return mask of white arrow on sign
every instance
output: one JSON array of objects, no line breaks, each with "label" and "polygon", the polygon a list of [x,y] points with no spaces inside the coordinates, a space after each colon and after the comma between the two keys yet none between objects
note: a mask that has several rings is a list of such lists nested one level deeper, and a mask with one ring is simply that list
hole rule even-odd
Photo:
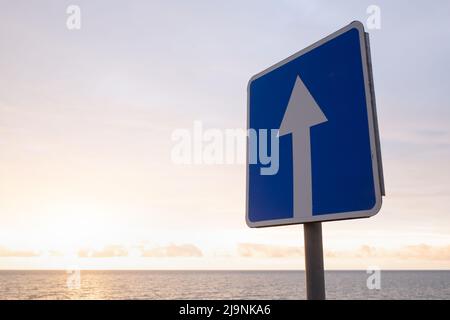
[{"label": "white arrow on sign", "polygon": [[323,123],[327,121],[326,117],[299,76],[297,76],[279,131],[279,137],[292,133],[293,171],[293,185],[294,217],[308,218],[312,216],[312,184],[311,161],[311,150],[310,127]]}]

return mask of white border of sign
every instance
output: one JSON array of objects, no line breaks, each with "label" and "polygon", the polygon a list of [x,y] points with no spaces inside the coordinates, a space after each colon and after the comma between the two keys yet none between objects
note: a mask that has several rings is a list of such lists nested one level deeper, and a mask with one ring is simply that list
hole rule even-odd
[{"label": "white border of sign", "polygon": [[249,80],[247,88],[247,128],[250,128],[249,110],[250,106],[250,86],[253,81],[266,74],[295,59],[352,29],[357,29],[359,34],[362,58],[364,80],[370,139],[370,143],[372,159],[372,164],[376,202],[373,208],[369,210],[354,211],[350,212],[318,215],[310,218],[296,218],[278,219],[255,222],[250,221],[248,214],[249,181],[248,146],[248,138],[247,141],[247,155],[246,178],[246,222],[249,227],[263,227],[301,224],[311,222],[328,221],[350,219],[371,217],[378,213],[382,205],[382,187],[380,181],[383,181],[382,174],[381,164],[378,163],[381,156],[377,141],[379,141],[377,123],[375,118],[376,116],[372,86],[373,82],[370,66],[370,59],[368,52],[366,35],[363,24],[358,21],[354,21],[343,28],[302,50],[261,72],[255,75]]}]

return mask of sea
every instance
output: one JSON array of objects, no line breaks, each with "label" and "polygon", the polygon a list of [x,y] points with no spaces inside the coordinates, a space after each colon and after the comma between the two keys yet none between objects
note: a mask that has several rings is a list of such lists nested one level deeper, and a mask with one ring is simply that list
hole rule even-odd
[{"label": "sea", "polygon": [[[0,271],[0,299],[166,299],[306,299],[304,271],[83,271],[77,272],[57,271]],[[327,299],[362,299],[450,299],[450,271],[385,271],[369,274],[365,271],[327,271],[325,276]]]}]

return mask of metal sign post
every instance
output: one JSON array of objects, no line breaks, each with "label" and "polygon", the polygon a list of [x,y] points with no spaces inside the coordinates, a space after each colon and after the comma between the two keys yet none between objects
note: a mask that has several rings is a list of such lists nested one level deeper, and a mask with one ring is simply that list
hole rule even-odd
[{"label": "metal sign post", "polygon": [[317,222],[313,223],[308,223],[304,224],[304,237],[305,259],[306,286],[307,290],[307,300],[325,300],[326,295],[325,290],[324,268],[323,257],[322,232],[321,222]]}]

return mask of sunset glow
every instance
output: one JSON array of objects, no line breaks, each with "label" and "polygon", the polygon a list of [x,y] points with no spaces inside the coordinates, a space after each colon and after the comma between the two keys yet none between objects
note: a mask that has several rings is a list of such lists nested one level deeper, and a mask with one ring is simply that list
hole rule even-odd
[{"label": "sunset glow", "polygon": [[[245,225],[245,164],[173,163],[174,130],[192,130],[199,121],[206,130],[246,129],[246,87],[250,76],[357,18],[366,22],[368,3],[353,1],[325,6],[323,2],[286,1],[258,4],[257,12],[250,14],[255,3],[196,4],[155,2],[115,3],[115,10],[107,10],[96,2],[82,1],[83,25],[79,31],[68,31],[65,23],[67,3],[4,3],[0,16],[0,203],[0,269],[266,269],[300,269],[304,267],[303,236],[302,226],[294,226],[253,230]],[[361,220],[323,223],[325,267],[329,269],[365,269],[373,265],[386,269],[450,269],[450,108],[448,96],[449,80],[445,75],[450,53],[450,42],[441,41],[439,50],[433,49],[433,59],[423,59],[433,47],[433,39],[449,39],[450,33],[442,8],[422,2],[434,15],[421,15],[424,10],[384,1],[385,19],[381,29],[370,31],[386,189],[381,212],[375,217]],[[407,24],[399,16],[409,16]]]}]

